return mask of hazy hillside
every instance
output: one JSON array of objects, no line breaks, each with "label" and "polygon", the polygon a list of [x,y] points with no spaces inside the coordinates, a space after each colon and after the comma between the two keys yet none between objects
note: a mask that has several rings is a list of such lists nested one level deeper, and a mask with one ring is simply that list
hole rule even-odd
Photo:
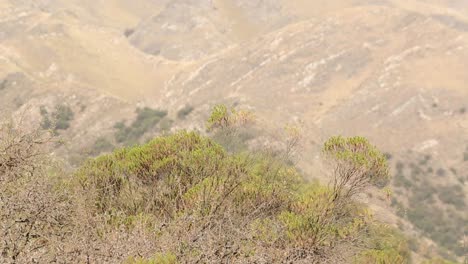
[{"label": "hazy hillside", "polygon": [[[380,199],[384,195],[373,192],[361,199],[377,211],[377,216],[402,229],[421,243],[411,249],[418,252],[416,261],[434,252],[451,257],[455,251],[459,261],[466,251],[461,245],[466,242],[468,159],[468,2],[463,0],[336,0],[322,1],[300,0],[100,0],[96,1],[58,0],[0,0],[0,113],[4,116],[22,117],[27,124],[43,124],[47,118],[61,117],[66,124],[56,132],[68,142],[55,151],[76,167],[86,158],[121,146],[145,141],[164,131],[186,128],[203,130],[209,110],[216,104],[239,105],[254,112],[266,130],[275,131],[290,123],[300,124],[304,139],[299,165],[309,178],[327,178],[318,158],[323,142],[332,135],[365,136],[390,156],[391,172],[395,175],[393,207]],[[443,212],[441,218],[428,224],[417,219],[435,219],[433,211]],[[416,211],[415,201],[424,204]]]}]

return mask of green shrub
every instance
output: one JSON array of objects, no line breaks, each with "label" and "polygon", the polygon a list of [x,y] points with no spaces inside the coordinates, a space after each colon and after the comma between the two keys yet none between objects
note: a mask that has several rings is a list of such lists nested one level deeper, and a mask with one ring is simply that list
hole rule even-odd
[{"label": "green shrub", "polygon": [[459,185],[454,185],[452,186],[440,187],[440,190],[438,192],[438,196],[441,201],[447,204],[449,204],[453,205],[459,210],[464,210],[466,205],[465,204],[465,194],[462,187]]},{"label": "green shrub", "polygon": [[[407,217],[410,222],[438,245],[440,250],[449,256],[453,254],[460,256],[464,254],[458,242],[463,238],[463,232],[458,232],[464,229],[466,218],[463,212],[466,211],[465,196],[463,189],[460,185],[441,186],[435,184],[427,174],[431,174],[435,172],[428,162],[432,158],[428,155],[420,159],[419,165],[423,164],[425,168],[421,168],[414,163],[410,162],[409,165],[412,181],[407,179],[404,169],[405,164],[402,162],[397,163],[397,173],[394,179],[394,186],[406,190],[401,195],[408,199],[409,203],[407,207],[403,207],[403,203],[396,199],[392,202],[392,206],[397,208],[397,214],[401,217]],[[447,171],[440,167],[435,173],[440,177],[446,175]],[[450,170],[455,175],[459,174],[455,169]]]},{"label": "green shrub", "polygon": [[402,173],[399,173],[395,175],[394,180],[394,185],[397,187],[405,187],[403,188],[408,189],[412,188],[413,184],[412,181],[408,180]]},{"label": "green shrub", "polygon": [[238,128],[254,122],[255,121],[255,117],[253,113],[247,110],[237,110],[233,108],[229,109],[224,105],[220,104],[215,106],[214,107],[208,120],[206,126],[208,131],[219,130],[234,130]]},{"label": "green shrub", "polygon": [[44,106],[40,106],[40,111],[42,118],[41,127],[44,129],[52,129],[56,134],[58,130],[67,130],[70,126],[71,121],[74,119],[74,114],[72,110],[69,106],[63,104],[59,104],[56,108],[54,112],[50,114]]},{"label": "green shrub", "polygon": [[70,107],[65,105],[59,105],[56,110],[55,115],[57,121],[55,129],[58,130],[65,130],[69,128],[70,124],[70,123],[74,118],[74,114]]},{"label": "green shrub", "polygon": [[[101,209],[106,210],[121,209],[128,213],[133,214],[140,212],[165,212],[167,217],[171,218],[180,213],[189,211],[194,214],[199,209],[206,210],[195,206],[199,195],[198,190],[214,192],[220,195],[230,190],[226,187],[232,186],[243,190],[236,199],[237,203],[248,196],[249,188],[263,186],[263,190],[256,190],[254,197],[260,201],[261,196],[259,192],[273,191],[280,197],[280,188],[286,187],[284,182],[279,183],[283,178],[282,173],[286,171],[278,164],[271,182],[268,170],[274,161],[264,156],[228,155],[223,148],[209,139],[192,132],[180,132],[173,135],[158,138],[142,146],[118,150],[112,154],[103,156],[86,164],[78,173],[84,185],[92,184],[101,192],[98,197],[98,204]],[[210,207],[208,199],[217,198],[204,196],[200,206]],[[159,192],[155,193],[151,190],[158,185]],[[133,196],[136,191],[140,192],[140,196]],[[290,178],[285,183],[294,180]],[[293,170],[288,172],[290,176]]]},{"label": "green shrub", "polygon": [[367,187],[367,184],[371,184],[384,187],[390,179],[389,170],[385,156],[373,146],[364,137],[356,137],[346,138],[339,136],[337,137],[333,137],[326,141],[323,148],[323,153],[330,159],[334,160],[338,171],[342,173],[342,178],[346,180],[342,184],[351,188],[350,192],[360,191],[362,188]]},{"label": "green shrub", "polygon": [[171,128],[173,123],[174,123],[174,121],[166,117],[161,120],[159,124],[159,129],[160,127],[161,131],[166,132],[170,131]]},{"label": "green shrub", "polygon": [[411,170],[410,174],[411,176],[414,180],[418,180],[423,173],[423,171],[420,167],[416,165],[417,166],[412,167]]},{"label": "green shrub", "polygon": [[410,250],[408,244],[402,234],[392,229],[382,225],[374,225],[376,226],[371,226],[368,244],[370,248],[358,254],[355,260],[355,263],[364,264],[405,264],[409,263],[410,255]]},{"label": "green shrub", "polygon": [[91,151],[90,154],[94,156],[97,155],[102,154],[100,153],[112,151],[115,147],[106,137],[99,137],[94,143]]},{"label": "green shrub", "polygon": [[429,260],[425,260],[420,264],[456,264],[456,262],[454,262],[446,260],[439,258],[434,258]]},{"label": "green shrub", "polygon": [[181,109],[178,111],[177,116],[180,119],[184,119],[195,109],[192,106],[188,105],[185,106]]},{"label": "green shrub", "polygon": [[[315,182],[307,184],[294,167],[272,155],[264,153],[230,153],[214,141],[197,133],[182,131],[175,134],[159,137],[144,145],[121,149],[87,162],[75,175],[81,186],[92,194],[89,203],[94,204],[97,214],[110,215],[115,223],[125,223],[139,215],[150,215],[154,223],[164,223],[164,228],[157,230],[159,241],[178,239],[176,243],[168,246],[171,252],[177,252],[177,261],[190,262],[198,258],[202,263],[211,262],[237,261],[254,262],[255,258],[261,256],[271,262],[292,261],[325,257],[317,254],[317,250],[333,249],[338,244],[345,244],[362,236],[370,243],[388,246],[374,249],[377,254],[387,254],[398,259],[399,249],[390,250],[392,246],[376,237],[371,238],[365,231],[373,222],[371,215],[361,206],[348,199],[336,199],[336,189],[322,186]],[[376,168],[373,162],[380,161],[377,151],[369,146],[365,151],[347,150],[357,155],[353,160],[365,165],[363,175],[371,177],[367,170],[386,172],[384,167]],[[222,259],[218,254],[218,250],[223,250]],[[346,157],[336,153],[340,159]],[[295,254],[299,250],[305,254]]]},{"label": "green shrub", "polygon": [[154,127],[167,115],[167,111],[156,110],[146,107],[144,108],[136,110],[137,116],[135,120],[127,127],[124,122],[119,122],[115,124],[114,128],[117,130],[115,134],[116,141],[119,143],[123,143],[127,145],[130,145],[138,143],[139,139],[147,132]]},{"label": "green shrub", "polygon": [[227,107],[224,105],[216,105],[213,109],[209,118],[207,122],[207,126],[208,130],[211,130],[215,128],[224,128],[228,126],[230,118],[230,114]]},{"label": "green shrub", "polygon": [[235,131],[223,129],[216,130],[212,135],[213,140],[224,147],[228,152],[233,153],[245,151],[248,149],[248,142],[255,138],[256,131],[251,128],[240,128]]},{"label": "green shrub", "polygon": [[[465,222],[463,214],[437,209],[435,210],[433,205],[425,203],[422,197],[412,196],[410,199],[410,203],[407,212],[408,219],[418,228],[442,247],[450,250],[460,256],[463,252],[458,243],[463,237],[463,232],[459,232],[464,229]],[[427,190],[428,194],[432,192],[437,193],[436,191]]]}]

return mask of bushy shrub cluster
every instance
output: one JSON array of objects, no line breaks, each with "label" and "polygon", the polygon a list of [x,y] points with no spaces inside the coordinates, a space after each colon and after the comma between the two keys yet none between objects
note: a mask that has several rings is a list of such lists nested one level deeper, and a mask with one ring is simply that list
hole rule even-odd
[{"label": "bushy shrub cluster", "polygon": [[40,112],[42,116],[42,121],[41,125],[43,129],[51,129],[56,133],[60,130],[67,130],[70,126],[71,121],[73,121],[74,117],[74,113],[69,106],[64,104],[59,104],[55,109],[53,113],[49,113],[45,107],[40,107]]},{"label": "bushy shrub cluster", "polygon": [[[305,181],[297,169],[279,155],[264,151],[248,152],[229,152],[210,138],[195,132],[180,132],[159,137],[143,145],[120,149],[88,161],[70,177],[55,171],[52,175],[46,163],[38,170],[38,156],[45,155],[34,134],[29,141],[4,140],[0,133],[0,176],[1,184],[0,201],[0,230],[9,236],[0,237],[0,251],[7,263],[53,262],[114,263],[298,263],[409,263],[407,244],[404,238],[392,229],[377,223],[365,207],[353,200],[354,196],[373,184],[381,184],[388,176],[385,157],[364,139],[335,137],[326,142],[323,151],[333,171],[330,186]],[[27,177],[12,177],[20,174]],[[5,185],[5,179],[12,182]],[[24,143],[24,152],[15,150],[22,149]]]},{"label": "bushy shrub cluster", "polygon": [[157,110],[146,107],[144,108],[136,110],[137,116],[135,120],[128,126],[122,121],[115,124],[114,128],[117,130],[115,134],[115,138],[118,143],[122,143],[126,145],[130,145],[138,143],[139,139],[147,132],[156,126],[163,118],[167,116],[167,112],[165,111]]},{"label": "bushy shrub cluster", "polygon": [[[376,236],[367,229],[376,227],[366,209],[351,200],[351,195],[359,190],[351,188],[356,182],[355,178],[342,179],[348,174],[336,176],[343,184],[330,188],[314,183],[305,182],[295,168],[267,153],[227,153],[219,144],[194,132],[182,132],[158,138],[142,146],[122,149],[88,162],[76,174],[83,189],[94,190],[91,202],[96,205],[97,214],[111,215],[114,223],[128,223],[143,215],[152,220],[157,229],[153,230],[157,235],[162,247],[176,255],[179,262],[197,261],[215,263],[230,261],[304,262],[323,261],[339,257],[334,250],[347,249],[350,258],[356,249],[353,241],[364,241],[372,244],[373,250],[365,253],[366,260],[383,258],[405,264],[408,258],[406,248],[393,247],[382,234]],[[380,155],[363,138],[351,139],[336,138],[329,141],[323,151],[341,158],[340,168],[345,165],[357,170],[357,166],[367,166],[360,173],[371,184],[381,171],[387,177]],[[365,188],[364,182],[359,181],[359,187]],[[368,170],[373,169],[372,178]],[[380,243],[387,246],[374,246]]]}]

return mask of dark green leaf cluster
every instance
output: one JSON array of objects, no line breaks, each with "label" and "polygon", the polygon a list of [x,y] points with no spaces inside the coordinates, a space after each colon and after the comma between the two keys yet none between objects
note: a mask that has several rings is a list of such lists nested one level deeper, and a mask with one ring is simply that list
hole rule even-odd
[{"label": "dark green leaf cluster", "polygon": [[180,119],[184,119],[195,109],[191,106],[189,105],[187,105],[185,106],[177,112],[177,117]]},{"label": "dark green leaf cluster", "polygon": [[156,126],[163,118],[167,116],[167,112],[165,111],[157,110],[146,107],[141,109],[137,109],[137,115],[136,119],[132,122],[130,126],[126,126],[124,122],[119,122],[113,127],[117,130],[115,134],[116,141],[119,143],[123,143],[127,145],[130,145],[138,143],[139,139],[147,132]]},{"label": "dark green leaf cluster", "polygon": [[74,113],[71,108],[67,105],[59,104],[55,109],[53,113],[49,113],[45,107],[40,107],[40,112],[42,116],[42,121],[41,125],[43,129],[51,129],[55,132],[62,130],[67,130],[70,126],[71,121],[74,119]]}]

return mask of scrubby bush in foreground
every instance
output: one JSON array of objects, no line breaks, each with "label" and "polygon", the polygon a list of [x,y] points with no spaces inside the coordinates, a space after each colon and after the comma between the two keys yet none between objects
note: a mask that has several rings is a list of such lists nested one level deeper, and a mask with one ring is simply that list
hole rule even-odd
[{"label": "scrubby bush in foreground", "polygon": [[[378,228],[366,208],[351,201],[352,196],[378,179],[387,177],[386,168],[378,152],[362,138],[353,139],[333,138],[325,146],[324,151],[336,161],[335,166],[344,174],[336,175],[332,189],[316,183],[306,183],[295,168],[266,153],[244,153],[230,154],[210,139],[193,132],[182,131],[173,135],[158,138],[142,146],[118,150],[112,154],[100,157],[85,164],[76,174],[84,190],[94,190],[90,202],[94,203],[97,214],[110,215],[114,225],[132,226],[141,219],[152,219],[147,231],[156,234],[160,249],[175,255],[180,262],[222,263],[227,262],[303,262],[307,263],[322,262],[351,261],[353,254],[365,254],[355,260],[394,261],[391,263],[408,263],[408,249],[401,243],[386,242],[388,236],[374,235],[374,229]],[[368,243],[372,247],[367,251],[358,250],[358,245]],[[367,178],[358,181],[357,177]]]},{"label": "scrubby bush in foreground", "polygon": [[47,157],[47,147],[52,141],[51,134],[39,131],[27,132],[10,123],[0,125],[0,263],[30,263],[34,262],[48,263],[54,260],[59,251],[56,247],[63,243],[67,234],[67,227],[71,224],[71,220],[68,216],[71,206],[71,202],[67,197],[67,192],[59,187],[55,174],[50,171],[51,167],[50,161]]},{"label": "scrubby bush in foreground", "polygon": [[[405,240],[393,230],[375,222],[367,209],[353,200],[354,195],[374,184],[382,184],[388,175],[383,155],[362,138],[333,138],[326,142],[323,151],[333,169],[331,185],[327,187],[315,182],[306,182],[295,168],[279,156],[264,151],[248,152],[229,152],[209,138],[194,132],[181,131],[177,133],[157,138],[144,145],[121,149],[87,162],[70,178],[63,176],[55,181],[47,180],[50,173],[25,170],[22,174],[48,184],[35,192],[45,198],[33,200],[28,199],[20,200],[42,212],[48,212],[41,220],[47,228],[34,230],[34,236],[23,229],[8,229],[9,222],[20,224],[25,215],[36,215],[25,209],[18,208],[13,215],[5,215],[2,208],[0,228],[1,232],[13,232],[18,239],[20,251],[12,251],[11,241],[3,240],[0,249],[3,258],[12,263],[39,261],[98,263],[348,263],[409,263],[408,250]],[[10,161],[4,153],[9,153],[9,147],[1,148],[0,171],[3,175],[12,175]],[[13,177],[14,188],[20,190],[31,184]],[[0,208],[12,206],[8,197],[1,196]],[[40,223],[33,219],[25,222],[25,228],[32,222]],[[222,121],[223,127],[232,123]]]}]

